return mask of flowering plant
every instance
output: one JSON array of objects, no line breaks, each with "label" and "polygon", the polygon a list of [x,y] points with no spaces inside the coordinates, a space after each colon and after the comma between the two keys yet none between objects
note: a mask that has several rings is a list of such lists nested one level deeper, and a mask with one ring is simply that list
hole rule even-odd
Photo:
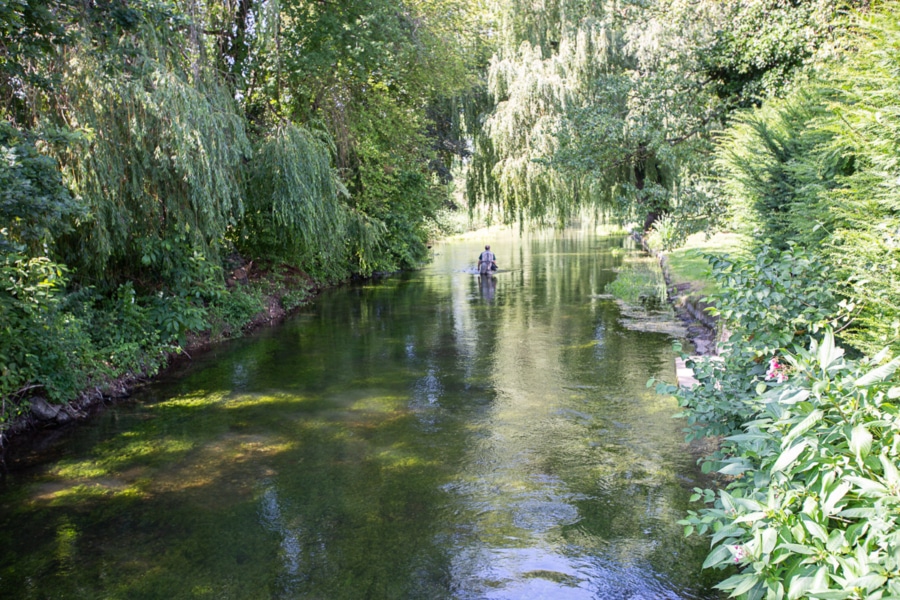
[{"label": "flowering plant", "polygon": [[766,381],[774,381],[777,383],[783,383],[787,381],[789,377],[789,366],[779,361],[778,357],[774,357],[769,360],[769,365],[764,377]]},{"label": "flowering plant", "polygon": [[829,330],[820,343],[813,341],[810,348],[783,357],[790,370],[777,369],[779,375],[787,378],[782,386],[768,387],[760,397],[763,409],[735,435],[726,438],[723,447],[729,457],[718,471],[735,477],[725,490],[695,490],[694,500],[702,499],[708,506],[681,520],[687,534],[711,534],[712,549],[703,567],[739,570],[716,586],[742,599],[840,599],[871,600],[900,597],[900,398],[900,384],[892,383],[900,358],[886,362],[886,353],[857,362],[846,360]]}]

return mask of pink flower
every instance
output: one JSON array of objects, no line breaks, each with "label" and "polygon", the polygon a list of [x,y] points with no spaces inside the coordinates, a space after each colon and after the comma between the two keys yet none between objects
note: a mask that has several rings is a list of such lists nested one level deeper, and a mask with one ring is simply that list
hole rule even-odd
[{"label": "pink flower", "polygon": [[787,372],[789,367],[779,362],[777,357],[773,357],[769,362],[769,367],[765,375],[765,380],[770,381],[774,380],[778,383],[782,383],[788,380],[788,376]]}]

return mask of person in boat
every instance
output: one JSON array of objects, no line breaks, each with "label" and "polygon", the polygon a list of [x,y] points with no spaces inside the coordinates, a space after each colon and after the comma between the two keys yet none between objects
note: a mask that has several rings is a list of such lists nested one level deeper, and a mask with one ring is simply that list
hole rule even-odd
[{"label": "person in boat", "polygon": [[478,267],[479,273],[483,275],[490,274],[492,270],[497,270],[496,258],[490,248],[490,245],[486,245],[484,252],[481,253],[479,257]]}]

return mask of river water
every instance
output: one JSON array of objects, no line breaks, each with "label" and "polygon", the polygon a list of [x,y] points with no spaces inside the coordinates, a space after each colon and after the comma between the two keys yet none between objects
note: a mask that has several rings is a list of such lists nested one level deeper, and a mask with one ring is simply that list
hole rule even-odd
[{"label": "river water", "polygon": [[707,543],[683,537],[680,525],[693,487],[704,483],[683,441],[676,403],[646,388],[648,377],[674,379],[672,337],[626,329],[616,304],[601,294],[625,256],[635,252],[627,239],[573,229],[559,234],[495,234],[489,240],[503,270],[490,280],[469,274],[485,238],[438,244],[433,262],[423,270],[328,291],[283,325],[213,349],[180,371],[139,390],[132,401],[117,405],[8,461],[8,472],[0,482],[0,598],[210,599],[620,599],[717,598],[701,568]]}]

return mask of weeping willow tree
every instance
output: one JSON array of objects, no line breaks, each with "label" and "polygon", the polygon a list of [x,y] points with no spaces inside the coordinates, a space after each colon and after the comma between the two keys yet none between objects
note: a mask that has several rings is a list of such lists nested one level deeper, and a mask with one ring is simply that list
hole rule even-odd
[{"label": "weeping willow tree", "polygon": [[168,277],[186,257],[196,252],[215,258],[228,228],[234,226],[242,215],[242,165],[250,150],[243,119],[228,89],[197,55],[187,61],[181,43],[190,48],[189,36],[157,31],[148,14],[134,12],[136,22],[104,53],[92,52],[87,38],[59,57],[59,111],[45,119],[45,130],[60,122],[72,128],[67,143],[53,147],[67,185],[86,207],[90,216],[80,220],[75,233],[59,241],[60,251],[83,279],[118,281],[124,278]]},{"label": "weeping willow tree", "polygon": [[272,130],[258,144],[248,173],[246,189],[246,211],[234,237],[237,246],[253,256],[263,255],[285,260],[309,272],[327,279],[343,278],[354,272],[370,273],[372,257],[380,245],[385,226],[346,205],[348,194],[332,165],[332,148],[327,137],[315,135],[307,129],[285,122]]},{"label": "weeping willow tree", "polygon": [[616,61],[620,44],[615,28],[603,9],[594,9],[583,2],[546,2],[538,7],[510,2],[501,13],[502,42],[488,69],[486,85],[494,105],[474,138],[475,153],[469,169],[467,184],[470,204],[484,203],[504,221],[531,219],[542,222],[562,222],[577,209],[588,188],[583,177],[564,174],[554,166],[560,150],[558,133],[564,128],[567,111],[584,103],[590,81]]},{"label": "weeping willow tree", "polygon": [[561,219],[580,206],[591,206],[625,220],[642,222],[645,228],[666,214],[690,231],[706,227],[725,217],[725,207],[711,184],[711,136],[724,127],[731,110],[760,101],[760,94],[781,94],[791,78],[804,69],[830,31],[828,16],[836,12],[836,3],[826,0],[752,0],[730,3],[702,0],[659,0],[647,2],[589,2],[576,0],[510,1],[501,5],[501,47],[490,66],[490,86],[496,105],[485,120],[470,171],[470,200],[496,206],[507,220],[517,215],[545,221],[549,214]]},{"label": "weeping willow tree", "polygon": [[[517,218],[562,222],[585,205],[628,217],[640,212],[657,216],[671,205],[671,197],[680,184],[678,159],[668,142],[689,126],[682,122],[677,133],[672,127],[676,111],[656,112],[670,82],[653,78],[660,66],[652,63],[660,53],[647,51],[646,31],[657,15],[651,11],[614,2],[596,3],[560,0],[537,7],[512,1],[502,22],[506,42],[491,63],[488,82],[496,106],[484,122],[483,138],[476,140],[476,154],[470,173],[470,194],[477,194],[472,200],[500,208],[505,221]],[[681,106],[685,101],[673,98],[671,104]]]}]

